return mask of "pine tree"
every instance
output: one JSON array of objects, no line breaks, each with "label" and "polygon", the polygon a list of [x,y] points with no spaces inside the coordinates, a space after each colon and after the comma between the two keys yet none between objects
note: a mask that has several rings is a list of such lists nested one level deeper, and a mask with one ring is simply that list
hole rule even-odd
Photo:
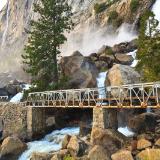
[{"label": "pine tree", "polygon": [[143,79],[143,81],[159,81],[160,79],[160,64],[159,66],[160,58],[160,33],[158,27],[159,22],[155,19],[155,15],[151,11],[147,11],[142,17],[141,19],[140,26],[140,30],[138,44],[138,52],[137,57],[139,60],[139,62],[137,66],[138,71],[140,71],[142,75]]},{"label": "pine tree", "polygon": [[38,3],[34,3],[34,11],[38,17],[38,19],[36,20],[32,20],[31,23],[31,30],[26,32],[29,34],[28,43],[25,48],[25,52],[27,52],[21,57],[24,59],[23,63],[27,66],[25,70],[27,73],[31,74],[31,75],[33,79],[32,83],[38,87],[40,91],[41,90],[45,90],[50,88],[54,89],[55,85],[56,87],[60,80],[60,78],[58,72],[58,67],[57,60],[58,56],[60,53],[60,48],[63,43],[67,40],[64,34],[65,32],[69,32],[72,28],[71,14],[71,7],[63,0],[40,0],[40,2]]}]

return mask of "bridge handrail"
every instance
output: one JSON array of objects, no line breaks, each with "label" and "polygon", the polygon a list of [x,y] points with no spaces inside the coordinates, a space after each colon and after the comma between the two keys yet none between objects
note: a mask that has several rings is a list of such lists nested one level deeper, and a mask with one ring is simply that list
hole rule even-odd
[{"label": "bridge handrail", "polygon": [[152,82],[148,83],[144,83],[130,84],[129,84],[117,86],[108,86],[106,87],[92,88],[76,89],[72,89],[60,90],[49,91],[39,92],[33,92],[29,93],[29,96],[39,94],[43,94],[56,93],[60,93],[65,92],[63,93],[70,92],[79,92],[94,91],[98,91],[100,89],[108,90],[112,89],[116,89],[125,88],[123,89],[128,88],[128,89],[131,88],[136,88],[149,87],[153,86],[154,87],[160,87],[160,82]]}]

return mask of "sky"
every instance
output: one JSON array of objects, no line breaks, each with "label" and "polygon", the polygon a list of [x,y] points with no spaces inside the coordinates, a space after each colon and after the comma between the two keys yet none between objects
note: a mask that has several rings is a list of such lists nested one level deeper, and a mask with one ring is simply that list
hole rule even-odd
[{"label": "sky", "polygon": [[0,0],[0,11],[2,9],[7,2],[7,0]]}]

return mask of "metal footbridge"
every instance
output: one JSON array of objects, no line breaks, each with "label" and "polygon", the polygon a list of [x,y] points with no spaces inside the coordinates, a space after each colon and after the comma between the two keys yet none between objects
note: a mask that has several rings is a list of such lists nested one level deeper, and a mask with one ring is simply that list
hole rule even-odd
[{"label": "metal footbridge", "polygon": [[77,108],[92,108],[94,107],[111,108],[155,108],[160,107],[160,82],[153,82],[151,83],[147,83],[131,84],[118,86],[114,86],[99,88],[94,88],[76,89],[64,90],[50,91],[40,92],[30,93],[26,102],[26,106],[37,107],[50,107]]}]

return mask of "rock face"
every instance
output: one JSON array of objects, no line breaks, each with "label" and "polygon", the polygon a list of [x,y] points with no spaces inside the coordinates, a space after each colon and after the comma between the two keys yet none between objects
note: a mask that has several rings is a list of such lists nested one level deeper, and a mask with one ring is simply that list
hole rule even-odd
[{"label": "rock face", "polygon": [[[124,0],[116,1],[112,4],[108,5],[108,1],[106,2],[107,6],[105,10],[99,14],[95,14],[95,10],[94,9],[95,3],[100,3],[105,2],[100,0],[91,0],[93,1],[87,0],[84,1],[80,0],[67,0],[73,9],[73,18],[75,25],[75,29],[69,37],[69,41],[66,45],[71,51],[72,48],[80,49],[90,50],[90,45],[95,46],[102,47],[98,45],[104,45],[100,42],[93,44],[91,43],[88,45],[89,42],[96,37],[96,41],[100,39],[104,39],[106,32],[106,27],[109,18],[110,12],[115,11],[118,13],[119,17],[122,22],[128,22],[131,24],[137,19],[138,19],[141,14],[153,4],[153,0],[142,0],[136,12],[131,12],[130,7],[131,0]],[[7,71],[12,72],[11,76],[15,76],[22,80],[28,80],[26,76],[22,70],[21,59],[21,55],[24,51],[24,44],[26,44],[27,39],[27,35],[25,30],[30,28],[30,19],[36,19],[37,15],[33,11],[33,2],[37,2],[37,0],[13,0],[9,2],[8,6],[6,5],[0,13],[0,24],[1,28],[0,33],[0,45],[2,44],[3,48],[1,50],[1,58],[2,60],[0,65],[1,71],[3,73]],[[120,46],[123,50],[123,46],[127,46],[126,44]],[[66,51],[64,46],[64,53]]]},{"label": "rock face", "polygon": [[90,58],[84,57],[81,53],[77,51],[78,52],[74,52],[73,55],[67,57],[63,57],[60,62],[62,73],[69,78],[69,84],[71,87],[72,88],[76,87],[77,88],[83,88],[96,87],[96,80],[98,73],[98,71],[95,64],[94,63]]},{"label": "rock face", "polygon": [[23,151],[27,149],[27,145],[20,140],[20,139],[13,137],[6,137],[8,138],[4,139],[3,144],[2,142],[1,149],[0,153],[3,159],[4,156],[4,158],[8,156],[12,157],[10,156],[14,156],[13,157],[20,155]]},{"label": "rock face", "polygon": [[117,86],[127,84],[132,84],[140,82],[140,76],[134,69],[129,66],[117,64],[115,64],[108,72],[106,79],[106,85],[109,86]]}]

